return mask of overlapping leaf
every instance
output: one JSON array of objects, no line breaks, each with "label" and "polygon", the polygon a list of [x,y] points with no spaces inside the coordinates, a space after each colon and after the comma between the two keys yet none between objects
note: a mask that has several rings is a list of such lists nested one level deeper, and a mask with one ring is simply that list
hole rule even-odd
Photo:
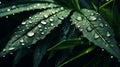
[{"label": "overlapping leaf", "polygon": [[116,44],[117,44],[114,38],[114,35],[110,27],[104,19],[96,12],[92,10],[84,9],[82,9],[81,12],[81,14],[77,12],[74,12],[73,16],[71,17],[72,19],[73,24],[75,24],[78,29],[79,27],[79,30],[83,32],[84,37],[85,37],[91,41],[91,42],[96,43],[94,44],[100,47],[105,49],[119,59],[120,59],[120,51]]},{"label": "overlapping leaf", "polygon": [[18,28],[17,30],[13,35],[11,39],[8,43],[7,45],[1,54],[2,55],[6,55],[4,54],[9,53],[9,51],[15,50],[25,45],[26,46],[28,46],[37,42],[38,40],[43,39],[44,39],[47,34],[49,34],[52,29],[54,29],[54,27],[56,27],[61,23],[64,18],[68,16],[71,10],[69,9],[65,9],[62,7],[58,7],[60,8],[49,9],[45,11],[37,13],[36,15],[29,17],[29,19],[23,22],[22,23]]}]

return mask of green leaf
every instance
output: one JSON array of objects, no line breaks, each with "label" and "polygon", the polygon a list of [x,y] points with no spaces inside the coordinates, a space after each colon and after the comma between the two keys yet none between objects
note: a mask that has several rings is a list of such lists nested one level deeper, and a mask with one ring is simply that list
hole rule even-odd
[{"label": "green leaf", "polygon": [[22,23],[16,30],[17,30],[13,35],[9,42],[7,43],[6,47],[5,47],[0,55],[2,56],[14,50],[16,50],[22,47],[23,46],[28,46],[32,44],[35,44],[37,41],[45,38],[47,34],[49,34],[51,30],[52,30],[60,24],[61,24],[62,20],[68,16],[71,10],[69,9],[64,8],[66,9],[62,8],[64,7],[60,7],[58,8],[54,8],[46,10],[47,11],[40,12],[35,15],[31,17],[29,17],[29,19],[23,22]]},{"label": "green leaf", "polygon": [[81,39],[80,38],[78,39],[66,40],[62,41],[48,49],[48,51],[55,50],[66,49],[74,47],[79,45],[83,43]]},{"label": "green leaf", "polygon": [[23,12],[24,11],[28,11],[37,9],[41,10],[39,9],[45,9],[50,8],[57,7],[59,6],[54,4],[48,3],[28,3],[26,4],[14,5],[9,7],[1,8],[0,11],[0,17],[4,17],[4,16],[13,14]]},{"label": "green leaf", "polygon": [[33,63],[33,67],[39,67],[39,65],[42,59],[46,53],[48,47],[48,43],[41,43],[43,44],[39,44],[36,48],[34,54]]},{"label": "green leaf", "polygon": [[112,54],[117,58],[120,59],[120,51],[114,38],[114,34],[111,28],[103,18],[96,12],[92,10],[84,9],[82,9],[81,12],[83,14],[77,13],[79,12],[74,12],[74,13],[71,18],[71,20],[73,23],[74,24],[75,24],[78,29],[79,27],[79,30],[83,32],[84,37],[85,37],[90,41],[94,43],[96,45],[100,47],[105,49]]},{"label": "green leaf", "polygon": [[66,61],[59,65],[59,67],[61,67],[66,64],[79,58],[80,57],[89,53],[96,48],[94,47],[96,46],[92,46],[92,47],[86,49],[81,52],[77,55]]}]

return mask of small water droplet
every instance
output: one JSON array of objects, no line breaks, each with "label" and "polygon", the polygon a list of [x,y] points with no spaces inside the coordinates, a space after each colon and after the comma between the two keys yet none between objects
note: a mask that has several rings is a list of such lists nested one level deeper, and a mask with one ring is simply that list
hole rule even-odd
[{"label": "small water droplet", "polygon": [[104,24],[102,23],[98,24],[101,26],[99,27],[104,27]]},{"label": "small water droplet", "polygon": [[42,31],[42,29],[39,30]]},{"label": "small water droplet", "polygon": [[95,39],[98,39],[99,37],[98,33],[97,35],[96,33],[94,36]]},{"label": "small water droplet", "polygon": [[46,26],[45,29],[48,29]]},{"label": "small water droplet", "polygon": [[106,28],[108,25],[109,24],[105,24]]},{"label": "small water droplet", "polygon": [[7,9],[7,11],[10,11],[10,9]]},{"label": "small water droplet", "polygon": [[1,4],[2,4],[1,0],[0,3]]},{"label": "small water droplet", "polygon": [[42,27],[39,23],[38,27],[41,28]]},{"label": "small water droplet", "polygon": [[110,58],[114,58],[114,56],[110,56]]},{"label": "small water droplet", "polygon": [[50,18],[51,23],[52,21],[54,20]]},{"label": "small water droplet", "polygon": [[23,45],[25,45],[25,43],[20,44]]},{"label": "small water droplet", "polygon": [[41,21],[42,24],[48,24],[44,21]]},{"label": "small water droplet", "polygon": [[40,33],[43,34],[44,34],[44,32]]},{"label": "small water droplet", "polygon": [[95,14],[93,13],[89,14],[92,16]]},{"label": "small water droplet", "polygon": [[20,42],[24,42],[23,38],[22,40],[21,38]]},{"label": "small water droplet", "polygon": [[52,11],[52,14],[55,14],[55,11]]},{"label": "small water droplet", "polygon": [[3,51],[6,51],[6,49],[3,49]]},{"label": "small water droplet", "polygon": [[87,31],[90,32],[92,31],[92,29],[89,25],[89,27],[87,27]]},{"label": "small water droplet", "polygon": [[104,51],[104,49],[101,50]]},{"label": "small water droplet", "polygon": [[51,22],[51,26],[54,26],[53,22],[52,24]]},{"label": "small water droplet", "polygon": [[97,18],[94,16],[90,16],[88,19],[91,21],[95,21]]},{"label": "small water droplet", "polygon": [[37,6],[40,6],[40,4],[37,4]]},{"label": "small water droplet", "polygon": [[62,10],[64,10],[64,7],[59,8]]},{"label": "small water droplet", "polygon": [[14,53],[9,53],[12,55]]},{"label": "small water droplet", "polygon": [[5,17],[8,18],[8,16]]},{"label": "small water droplet", "polygon": [[78,16],[80,17],[77,17],[78,22],[79,21],[82,20],[82,17]]},{"label": "small water droplet", "polygon": [[12,7],[13,9],[17,7],[15,6],[14,4]]},{"label": "small water droplet", "polygon": [[27,21],[30,23],[32,23],[32,21]]},{"label": "small water droplet", "polygon": [[34,36],[34,32],[30,32],[26,34],[30,37],[33,36]]},{"label": "small water droplet", "polygon": [[111,36],[110,32],[107,32],[106,36],[109,37]]},{"label": "small water droplet", "polygon": [[4,54],[2,57],[6,57]]},{"label": "small water droplet", "polygon": [[7,50],[12,50],[16,49],[12,47]]},{"label": "small water droplet", "polygon": [[26,23],[27,22],[22,22],[22,25],[25,25]]},{"label": "small water droplet", "polygon": [[45,18],[48,18],[48,15],[44,15]]}]

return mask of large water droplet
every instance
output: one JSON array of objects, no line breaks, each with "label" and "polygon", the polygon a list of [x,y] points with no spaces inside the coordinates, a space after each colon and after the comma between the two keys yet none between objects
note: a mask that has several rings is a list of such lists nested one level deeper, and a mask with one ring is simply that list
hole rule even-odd
[{"label": "large water droplet", "polygon": [[25,43],[20,44],[23,45],[25,45]]},{"label": "large water droplet", "polygon": [[44,34],[44,32],[40,33],[43,34]]},{"label": "large water droplet", "polygon": [[44,21],[41,21],[41,23],[45,25],[46,24],[48,24]]},{"label": "large water droplet", "polygon": [[90,16],[88,19],[91,21],[95,21],[97,18],[94,16]]},{"label": "large water droplet", "polygon": [[89,27],[87,27],[87,31],[90,32],[92,31],[92,29],[89,25]]},{"label": "large water droplet", "polygon": [[34,32],[30,32],[26,34],[30,37],[33,36],[34,36]]},{"label": "large water droplet", "polygon": [[12,47],[7,50],[12,50],[16,49]]},{"label": "large water droplet", "polygon": [[64,10],[64,7],[59,8],[62,10]]},{"label": "large water droplet", "polygon": [[106,36],[109,37],[111,36],[110,32],[107,32]]},{"label": "large water droplet", "polygon": [[82,20],[82,17],[78,16],[80,17],[77,17],[78,22],[79,21]]},{"label": "large water droplet", "polygon": [[96,33],[94,36],[95,39],[98,39],[99,37],[98,33],[97,35]]},{"label": "large water droplet", "polygon": [[8,16],[5,17],[8,18]]}]

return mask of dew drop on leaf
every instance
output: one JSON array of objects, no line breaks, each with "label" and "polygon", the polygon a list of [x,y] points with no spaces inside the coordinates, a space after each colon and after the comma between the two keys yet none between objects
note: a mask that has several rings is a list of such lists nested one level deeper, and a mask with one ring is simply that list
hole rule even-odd
[{"label": "dew drop on leaf", "polygon": [[22,22],[22,25],[25,25],[26,23],[27,22]]},{"label": "dew drop on leaf", "polygon": [[1,4],[2,4],[1,0],[0,3]]},{"label": "dew drop on leaf", "polygon": [[111,36],[110,32],[107,32],[106,36],[109,37]]},{"label": "dew drop on leaf", "polygon": [[12,50],[16,49],[12,47],[7,50]]},{"label": "dew drop on leaf", "polygon": [[102,23],[99,24],[100,27],[104,27],[104,24]]},{"label": "dew drop on leaf", "polygon": [[45,18],[48,18],[48,15],[44,15]]},{"label": "dew drop on leaf", "polygon": [[52,24],[51,22],[51,26],[54,26],[53,22]]},{"label": "dew drop on leaf", "polygon": [[34,32],[30,32],[26,34],[30,37],[33,36],[34,36]]},{"label": "dew drop on leaf", "polygon": [[89,27],[87,27],[87,31],[90,32],[92,31],[92,29],[89,25]]},{"label": "dew drop on leaf", "polygon": [[23,38],[22,40],[21,38],[20,42],[24,42]]},{"label": "dew drop on leaf", "polygon": [[96,33],[94,36],[95,39],[98,39],[99,37],[98,33],[97,35]]},{"label": "dew drop on leaf", "polygon": [[110,58],[113,58],[113,56],[110,56]]},{"label": "dew drop on leaf", "polygon": [[7,11],[10,11],[10,9],[7,9]]},{"label": "dew drop on leaf", "polygon": [[78,22],[79,21],[82,20],[82,17],[78,16],[80,17],[77,17]]},{"label": "dew drop on leaf", "polygon": [[44,26],[46,23],[45,21],[41,21],[41,22]]},{"label": "dew drop on leaf", "polygon": [[51,23],[52,21],[54,20],[50,18]]},{"label": "dew drop on leaf", "polygon": [[42,27],[39,23],[38,27],[41,28]]},{"label": "dew drop on leaf", "polygon": [[90,21],[94,21],[98,19],[94,16],[90,16],[89,19]]}]

